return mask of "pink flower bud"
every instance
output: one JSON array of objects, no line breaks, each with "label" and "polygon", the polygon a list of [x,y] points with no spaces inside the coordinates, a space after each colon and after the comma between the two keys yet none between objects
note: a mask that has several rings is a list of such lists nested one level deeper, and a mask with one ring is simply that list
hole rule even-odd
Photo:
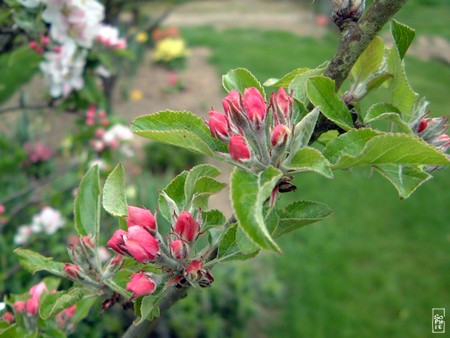
[{"label": "pink flower bud", "polygon": [[26,303],[26,310],[28,314],[32,315],[36,314],[37,311],[39,306],[39,297],[31,297]]},{"label": "pink flower bud", "polygon": [[280,124],[276,126],[272,132],[271,140],[272,146],[276,147],[279,146],[286,144],[287,141],[289,136],[290,132],[289,128],[284,125]]},{"label": "pink flower bud", "polygon": [[167,78],[167,84],[170,86],[175,87],[177,84],[179,79],[178,78],[178,73],[174,71],[170,71]]},{"label": "pink flower bud", "polygon": [[223,141],[227,141],[229,138],[229,133],[228,128],[229,130],[227,119],[225,115],[215,111],[211,111],[207,114],[210,116],[209,121],[209,128],[212,135],[216,138]]},{"label": "pink flower bud", "polygon": [[104,134],[105,136],[105,130],[102,128],[98,128],[97,130],[96,128],[95,135],[96,137],[100,139],[103,138]]},{"label": "pink flower bud", "polygon": [[128,227],[135,226],[139,226],[143,228],[152,233],[156,232],[156,222],[154,217],[150,210],[142,208],[132,206],[128,206],[128,216],[127,221]]},{"label": "pink flower bud", "polygon": [[151,294],[155,291],[156,287],[156,283],[150,278],[150,276],[143,272],[140,272],[133,275],[130,281],[125,288],[133,293],[131,299],[134,299],[138,297],[147,295]]},{"label": "pink flower bud", "polygon": [[48,45],[50,42],[50,40],[48,36],[42,35],[41,34],[41,39],[40,37],[41,42],[44,46]]},{"label": "pink flower bud", "polygon": [[92,118],[87,118],[86,121],[86,125],[89,126],[93,126],[95,124],[95,120]]},{"label": "pink flower bud", "polygon": [[253,122],[258,124],[259,121],[264,121],[266,114],[266,105],[263,97],[258,89],[254,87],[245,89],[243,97],[243,105],[248,115],[249,119]]},{"label": "pink flower bud", "polygon": [[29,47],[34,50],[36,50],[36,49],[38,46],[37,42],[33,40],[29,42]]},{"label": "pink flower bud", "polygon": [[128,235],[123,237],[125,243],[125,247],[129,254],[136,260],[142,263],[147,263],[153,260],[160,255],[158,242],[152,235],[143,228],[139,226],[131,226],[128,230]]},{"label": "pink flower bud", "polygon": [[229,152],[232,158],[237,161],[242,161],[250,159],[250,150],[247,144],[245,138],[239,135],[234,135],[230,138],[229,147]]},{"label": "pink flower bud", "polygon": [[425,119],[421,119],[417,128],[417,133],[421,133],[422,132],[427,128],[428,123]]},{"label": "pink flower bud", "polygon": [[43,47],[39,45],[37,46],[36,46],[35,50],[38,54],[42,54],[44,51]]},{"label": "pink flower bud", "polygon": [[32,287],[29,292],[32,297],[35,297],[39,298],[41,294],[45,291],[49,291],[47,289],[47,287],[44,282],[40,282]]},{"label": "pink flower bud", "polygon": [[113,47],[114,49],[119,50],[127,48],[127,41],[125,39],[121,39],[119,40],[118,40],[116,44]]},{"label": "pink flower bud", "polygon": [[280,87],[278,91],[275,95],[275,99],[273,103],[276,104],[277,108],[283,113],[286,118],[288,118],[290,114],[293,102],[293,101],[292,97],[288,95],[283,87]]},{"label": "pink flower bud", "polygon": [[111,238],[107,243],[107,245],[113,249],[113,250],[122,255],[125,255],[129,253],[125,250],[125,245],[124,238],[127,234],[127,232],[123,230],[120,229],[115,232]]},{"label": "pink flower bud", "polygon": [[26,302],[24,301],[16,301],[13,306],[15,312],[19,313],[23,313],[25,311],[26,307]]},{"label": "pink flower bud", "polygon": [[8,323],[11,324],[14,322],[14,316],[11,312],[7,311],[3,314],[3,320]]},{"label": "pink flower bud", "polygon": [[67,308],[63,311],[66,315],[69,318],[73,317],[75,313],[77,307],[75,306],[77,305],[73,305]]},{"label": "pink flower bud", "polygon": [[95,118],[97,109],[95,105],[90,105],[87,111],[86,112],[86,117],[92,119],[94,119]]},{"label": "pink flower bud", "polygon": [[238,91],[234,90],[231,90],[228,94],[222,101],[222,102],[226,115],[230,117],[232,110],[242,110],[241,101],[241,95]]},{"label": "pink flower bud", "polygon": [[190,280],[195,281],[202,277],[202,269],[203,265],[201,261],[197,260],[193,260],[190,264],[185,270],[185,272],[187,276]]},{"label": "pink flower bud", "polygon": [[118,256],[117,254],[111,262],[111,265],[117,265],[122,263],[122,257],[124,257],[120,254],[118,254]]},{"label": "pink flower bud", "polygon": [[183,211],[179,216],[176,223],[175,228],[175,232],[188,242],[194,242],[197,237],[200,231],[200,226],[199,224],[188,211]]},{"label": "pink flower bud", "polygon": [[5,206],[2,204],[0,204],[0,214],[4,214],[6,210]]},{"label": "pink flower bud", "polygon": [[115,139],[111,141],[107,144],[111,147],[109,148],[115,149],[119,147],[120,145],[120,141],[117,139]]},{"label": "pink flower bud", "polygon": [[62,49],[61,46],[55,46],[53,49],[54,53],[59,54],[60,53]]},{"label": "pink flower bud", "polygon": [[183,259],[187,257],[189,249],[185,242],[183,240],[177,239],[179,240],[175,240],[170,243],[170,250],[172,257],[176,258],[177,259]]},{"label": "pink flower bud", "polygon": [[109,120],[105,118],[106,119],[102,119],[101,121],[101,125],[104,126],[108,126],[109,124]]},{"label": "pink flower bud", "polygon": [[92,240],[89,236],[83,236],[82,238],[82,242],[83,242],[85,246],[92,248],[96,247],[95,246],[94,242]]},{"label": "pink flower bud", "polygon": [[67,276],[71,279],[75,280],[79,279],[79,270],[80,270],[78,266],[69,263],[65,263],[64,266],[64,270]]},{"label": "pink flower bud", "polygon": [[105,110],[100,110],[99,113],[99,117],[100,119],[104,119],[108,116],[107,115]]}]

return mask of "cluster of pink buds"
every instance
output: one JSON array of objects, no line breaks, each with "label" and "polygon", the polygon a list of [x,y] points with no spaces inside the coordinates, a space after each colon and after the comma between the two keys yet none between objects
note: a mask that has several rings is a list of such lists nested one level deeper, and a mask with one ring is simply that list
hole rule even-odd
[{"label": "cluster of pink buds", "polygon": [[12,324],[14,321],[14,314],[10,313],[12,312],[7,311],[3,314],[2,319],[9,324]]},{"label": "cluster of pink buds", "polygon": [[[94,105],[90,105],[87,111],[86,112],[86,120],[85,122],[87,126],[92,126],[96,124],[97,122],[97,107]],[[109,125],[109,121],[107,117],[106,111],[102,109],[101,109],[99,110],[98,111],[98,119],[99,117],[98,123],[102,125],[103,126],[107,126]]]},{"label": "cluster of pink buds", "polygon": [[46,46],[50,44],[50,39],[48,36],[42,35],[41,34],[40,41],[40,42],[33,40],[29,42],[29,47],[35,51],[39,54],[42,54],[44,51],[46,47]]},{"label": "cluster of pink buds", "polygon": [[146,264],[150,263],[159,266],[166,275],[162,276],[143,271],[133,274],[126,288],[133,293],[131,299],[153,293],[163,281],[178,287],[184,282],[194,283],[203,286],[209,285],[214,279],[208,270],[202,268],[202,257],[196,257],[192,248],[201,233],[201,222],[188,211],[183,211],[174,216],[175,222],[167,236],[167,241],[163,241],[163,236],[159,233],[155,217],[150,210],[129,205],[127,222],[128,230],[117,230],[106,244],[120,255],[128,256],[141,263]]},{"label": "cluster of pink buds", "polygon": [[[270,104],[266,103],[261,93],[256,87],[246,88],[243,95],[235,90],[231,90],[222,102],[225,114],[213,110],[208,113],[210,117],[208,123],[211,134],[216,138],[228,144],[228,152],[233,161],[257,171],[271,165],[279,167],[283,158],[282,156],[293,133],[294,127],[292,119],[293,107],[293,97],[287,94],[284,88],[280,88],[277,93],[273,92],[270,98]],[[270,112],[272,116],[268,116]]]},{"label": "cluster of pink buds", "polygon": [[76,309],[76,305],[73,305],[65,309],[56,316],[56,322],[58,327],[65,332],[71,332],[74,328],[74,323],[70,320],[74,317]]},{"label": "cluster of pink buds", "polygon": [[443,152],[445,152],[450,146],[450,137],[445,133],[448,128],[448,123],[447,125],[448,117],[429,118],[423,117],[415,121],[412,125],[412,129],[415,133],[418,136],[434,147]]},{"label": "cluster of pink buds", "polygon": [[39,302],[41,295],[45,292],[49,292],[44,282],[41,282],[31,287],[29,293],[31,297],[26,301],[19,300],[14,303],[13,308],[16,313],[21,313],[25,314],[29,316],[36,316],[39,306]]},{"label": "cluster of pink buds", "polygon": [[[430,118],[425,115],[415,121],[411,124],[411,128],[416,135],[437,149],[442,152],[446,152],[450,147],[450,137],[446,133],[448,126],[447,122],[448,118],[446,117]],[[432,168],[427,168],[428,172],[438,168],[434,167]]]},{"label": "cluster of pink buds", "polygon": [[50,160],[53,154],[52,150],[47,146],[41,142],[35,142],[31,143],[26,143],[24,146],[24,150],[26,151],[27,155],[27,159],[25,163],[26,166],[34,164],[41,162],[44,162]]}]

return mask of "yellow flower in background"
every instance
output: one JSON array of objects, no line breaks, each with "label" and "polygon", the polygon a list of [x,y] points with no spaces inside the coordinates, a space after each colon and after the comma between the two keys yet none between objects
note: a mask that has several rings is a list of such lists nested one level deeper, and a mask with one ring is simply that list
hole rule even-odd
[{"label": "yellow flower in background", "polygon": [[155,52],[153,56],[154,60],[158,62],[169,62],[176,59],[181,58],[185,58],[190,54],[186,48],[184,40],[180,38],[166,38],[157,43]]},{"label": "yellow flower in background", "polygon": [[135,36],[135,40],[139,43],[144,43],[148,40],[148,36],[146,32],[140,32]]},{"label": "yellow flower in background", "polygon": [[142,100],[143,96],[143,92],[141,90],[137,89],[136,89],[132,91],[130,96],[132,101],[138,101]]}]

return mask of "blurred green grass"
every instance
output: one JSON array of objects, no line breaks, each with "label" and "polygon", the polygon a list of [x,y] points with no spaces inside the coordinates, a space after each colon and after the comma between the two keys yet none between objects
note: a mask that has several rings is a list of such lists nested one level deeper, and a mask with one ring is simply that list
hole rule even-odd
[{"label": "blurred green grass", "polygon": [[[410,199],[401,202],[394,188],[377,174],[361,170],[350,172],[337,172],[334,181],[308,174],[296,179],[297,193],[283,196],[281,204],[286,204],[297,199],[311,199],[325,202],[335,210],[335,215],[318,224],[309,226],[279,240],[284,253],[283,257],[270,257],[271,269],[275,269],[285,288],[285,304],[277,310],[272,321],[268,323],[265,333],[270,337],[431,337],[431,308],[448,306],[450,302],[450,284],[449,253],[450,236],[448,191],[450,187],[449,171],[435,173],[436,178],[422,186]],[[271,77],[279,77],[297,67],[314,67],[331,57],[338,39],[332,34],[321,39],[301,38],[285,32],[234,29],[217,31],[210,27],[183,29],[183,35],[191,46],[206,46],[212,49],[211,62],[216,65],[220,75],[236,67],[248,67],[262,82]],[[439,115],[448,115],[450,67],[434,62],[425,62],[408,57],[406,61],[408,74],[412,87],[432,101],[431,108]],[[381,91],[375,95],[375,99],[382,99],[385,94]]]}]

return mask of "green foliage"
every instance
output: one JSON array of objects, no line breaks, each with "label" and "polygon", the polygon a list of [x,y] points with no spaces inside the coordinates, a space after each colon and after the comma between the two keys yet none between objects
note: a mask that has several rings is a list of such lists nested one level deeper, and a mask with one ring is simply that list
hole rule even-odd
[{"label": "green foliage", "polygon": [[344,130],[350,130],[353,126],[353,122],[348,109],[345,103],[335,92],[335,86],[334,81],[323,76],[318,76],[309,78],[306,85],[308,98],[315,106],[320,106],[321,113]]},{"label": "green foliage", "polygon": [[265,216],[263,208],[263,204],[270,196],[278,181],[283,176],[279,170],[269,166],[266,170],[257,175],[235,168],[230,179],[231,199],[234,212],[238,222],[239,226],[252,241],[260,247],[272,250],[280,253],[281,252],[277,244],[273,241],[265,223]]},{"label": "green foliage", "polygon": [[100,215],[100,187],[98,166],[94,166],[87,172],[81,181],[74,204],[75,228],[79,234],[83,236],[89,235],[97,237],[98,239]]},{"label": "green foliage", "polygon": [[254,75],[250,73],[247,69],[243,68],[238,68],[228,72],[227,74],[222,76],[222,84],[224,88],[228,91],[233,89],[243,93],[246,88],[253,87],[257,88],[260,92],[263,97],[266,98],[264,89],[260,83],[255,77]]},{"label": "green foliage", "polygon": [[198,153],[213,155],[215,151],[225,151],[225,145],[212,137],[208,128],[201,118],[189,112],[163,111],[149,115],[142,115],[132,122],[131,129],[135,134],[164,143],[175,145],[185,148]]},{"label": "green foliage", "polygon": [[39,68],[39,63],[42,59],[42,55],[38,54],[27,46],[16,49],[10,53],[6,53],[0,56],[0,104],[4,103],[7,100],[24,84],[29,81]]},{"label": "green foliage", "polygon": [[45,294],[40,302],[39,310],[41,318],[45,320],[52,318],[65,309],[69,307],[78,303],[83,297],[90,292],[81,288],[74,287],[66,291],[61,291],[53,293],[49,293]]},{"label": "green foliage", "polygon": [[59,262],[54,262],[52,257],[45,257],[37,253],[27,249],[18,248],[13,252],[19,257],[19,262],[25,269],[34,274],[38,271],[44,270],[61,277],[66,277],[66,274],[64,272],[64,264]]},{"label": "green foliage", "polygon": [[415,30],[395,20],[392,20],[391,25],[391,33],[393,37],[398,51],[401,59],[405,57],[407,51],[413,40],[415,36]]},{"label": "green foliage", "polygon": [[128,216],[128,208],[126,199],[125,188],[125,172],[123,167],[120,163],[111,172],[106,180],[103,190],[103,200],[102,204],[104,209],[113,216],[122,218]]}]

